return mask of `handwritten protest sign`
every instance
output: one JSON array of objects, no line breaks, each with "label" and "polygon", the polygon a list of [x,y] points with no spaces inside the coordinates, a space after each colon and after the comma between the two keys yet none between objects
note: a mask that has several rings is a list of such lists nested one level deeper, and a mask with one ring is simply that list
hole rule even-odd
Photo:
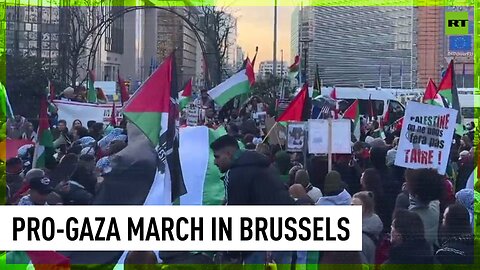
[{"label": "handwritten protest sign", "polygon": [[436,168],[440,174],[445,174],[455,127],[458,110],[449,109],[438,106],[434,106],[415,102],[409,102],[406,109],[403,126],[401,131],[400,140],[395,161],[395,165],[402,167],[415,169],[420,168]]},{"label": "handwritten protest sign", "polygon": [[193,104],[190,104],[187,111],[187,125],[190,126],[197,126],[199,122],[199,120],[200,108]]}]

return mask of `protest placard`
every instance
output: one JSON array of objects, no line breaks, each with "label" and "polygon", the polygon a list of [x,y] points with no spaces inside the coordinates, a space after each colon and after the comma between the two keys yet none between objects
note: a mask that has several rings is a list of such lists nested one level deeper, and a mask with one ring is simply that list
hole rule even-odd
[{"label": "protest placard", "polygon": [[194,104],[190,104],[190,105],[187,110],[187,125],[190,126],[197,126],[199,121],[200,112],[200,108]]},{"label": "protest placard", "polygon": [[287,151],[294,152],[302,152],[304,148],[305,139],[306,131],[306,123],[304,122],[291,122],[288,124],[287,131]]},{"label": "protest placard", "polygon": [[[108,125],[111,120],[112,104],[93,104],[59,100],[55,100],[54,103],[58,109],[58,119],[66,120],[67,126],[71,126],[75,119],[79,119],[85,126],[88,121],[93,120]],[[116,119],[117,123],[121,122],[123,118],[123,114],[121,112],[122,108],[120,105],[116,105]]]},{"label": "protest placard", "polygon": [[[308,148],[310,154],[324,154],[328,153],[328,141],[329,131],[328,120],[322,119],[310,119],[308,122]],[[351,125],[350,120],[346,119],[339,119],[337,120],[332,120],[332,153],[351,153]]]},{"label": "protest placard", "polygon": [[456,124],[457,110],[450,109],[411,101],[407,105],[398,148],[395,161],[395,165],[402,167],[415,169],[420,168],[436,168],[440,174],[445,174],[450,152],[453,135]]}]

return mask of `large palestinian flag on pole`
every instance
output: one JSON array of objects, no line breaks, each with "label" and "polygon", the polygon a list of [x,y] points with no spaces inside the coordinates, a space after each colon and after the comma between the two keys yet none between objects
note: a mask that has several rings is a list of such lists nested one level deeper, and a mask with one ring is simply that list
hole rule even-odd
[{"label": "large palestinian flag on pole", "polygon": [[458,111],[457,118],[457,127],[456,132],[463,136],[463,130],[461,110],[459,100],[457,88],[456,83],[454,67],[454,62],[455,61],[451,60],[447,69],[438,87],[438,94],[444,98],[445,107],[454,109]]},{"label": "large palestinian flag on pole", "polygon": [[158,169],[156,177],[165,178],[164,183],[171,188],[171,201],[175,200],[180,196],[186,193],[181,170],[178,149],[179,145],[178,120],[179,111],[178,102],[178,94],[176,84],[174,53],[161,64],[141,87],[137,91],[124,108],[124,115],[145,134],[154,147],[159,157],[158,164]]},{"label": "large palestinian flag on pole", "polygon": [[246,68],[233,75],[225,81],[220,84],[212,89],[208,91],[208,93],[215,103],[222,107],[228,102],[235,97],[243,94],[250,93],[251,86],[253,85],[255,81],[253,67],[249,60],[247,61]]},{"label": "large palestinian flag on pole", "polygon": [[[103,184],[93,202],[94,205],[170,205],[186,192],[179,155],[178,108],[178,90],[176,85],[174,55],[172,54],[158,67],[130,99],[124,107],[124,115],[130,122],[127,127],[129,143],[127,147],[111,157],[111,172],[105,175]],[[113,251],[98,252],[93,251],[89,252],[68,252],[67,254],[73,264],[106,264],[115,265],[125,252]]]},{"label": "large palestinian flag on pole", "polygon": [[427,85],[422,101],[422,103],[424,103],[436,106],[440,106],[444,107],[444,103],[441,96],[438,94],[438,90],[436,85],[435,84],[432,79],[430,79]]}]

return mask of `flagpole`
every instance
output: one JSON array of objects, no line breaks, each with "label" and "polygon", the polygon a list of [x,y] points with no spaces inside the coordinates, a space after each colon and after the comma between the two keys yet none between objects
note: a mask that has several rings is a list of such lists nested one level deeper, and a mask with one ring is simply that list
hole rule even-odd
[{"label": "flagpole", "polygon": [[270,129],[264,138],[262,142],[262,143],[266,143],[265,142],[269,136],[276,126],[277,126],[278,122],[275,122],[275,123]]},{"label": "flagpole", "polygon": [[400,75],[400,88],[403,89],[403,60],[401,64]]},{"label": "flagpole", "polygon": [[328,133],[329,131],[328,140],[328,172],[332,171],[333,164],[332,163],[332,138],[333,134],[332,129],[332,119],[330,116],[328,119]]},{"label": "flagpole", "polygon": [[274,3],[274,31],[273,50],[273,74],[276,78],[277,64],[276,52],[277,48],[277,0],[275,0]]},{"label": "flagpole", "polygon": [[389,73],[390,87],[388,88],[392,89],[392,66],[390,65]]},{"label": "flagpole", "polygon": [[379,88],[382,88],[382,75],[381,71],[382,67],[380,64],[379,69]]}]

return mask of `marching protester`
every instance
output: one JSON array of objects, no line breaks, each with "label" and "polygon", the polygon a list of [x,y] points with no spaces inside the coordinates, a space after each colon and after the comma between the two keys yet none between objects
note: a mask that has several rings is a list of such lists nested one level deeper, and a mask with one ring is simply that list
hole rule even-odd
[{"label": "marching protester", "polygon": [[473,255],[474,253],[474,237],[470,221],[470,217],[466,208],[460,204],[451,204],[445,211],[440,229],[440,247],[436,252],[436,259],[443,264],[472,264],[474,259]]},{"label": "marching protester", "polygon": [[[17,114],[7,119],[6,131],[8,140],[33,143],[17,147],[17,154],[6,160],[7,203],[13,205],[134,205],[184,204],[185,195],[200,194],[194,204],[236,206],[285,206],[309,208],[362,205],[362,251],[317,252],[313,262],[318,269],[369,269],[380,266],[387,269],[406,264],[431,265],[437,263],[448,265],[473,263],[473,247],[476,210],[474,206],[480,201],[475,180],[475,142],[472,130],[475,124],[471,123],[466,133],[442,137],[434,134],[455,130],[440,123],[429,123],[431,116],[404,117],[404,111],[400,111],[399,119],[385,120],[390,100],[385,100],[386,115],[373,115],[378,111],[383,111],[383,106],[370,105],[371,112],[365,113],[365,106],[349,100],[358,106],[354,114],[336,108],[342,101],[335,100],[335,109],[323,108],[322,114],[334,123],[350,119],[350,134],[345,130],[346,139],[335,136],[327,152],[312,150],[330,138],[323,135],[310,138],[312,110],[308,84],[304,85],[303,95],[290,96],[294,98],[305,96],[305,103],[296,105],[291,101],[285,112],[300,115],[284,120],[275,103],[275,96],[254,96],[248,101],[235,97],[226,101],[237,105],[225,105],[203,87],[188,108],[177,108],[177,100],[171,86],[162,108],[150,108],[144,104],[147,99],[157,100],[157,95],[147,96],[138,107],[129,108],[132,100],[122,100],[122,114],[114,114],[106,109],[95,119],[81,115],[68,115],[61,111],[50,113],[47,122],[37,123]],[[132,263],[173,269],[182,264],[224,264],[228,262],[265,269],[266,265],[276,264],[278,269],[303,269],[296,261],[307,262],[307,252],[273,251],[214,252],[208,254],[186,251],[160,253],[132,251],[125,253],[125,269],[134,269]],[[61,95],[73,101],[87,102],[87,90],[84,86],[65,89]],[[262,120],[265,115],[275,117],[277,123],[270,127]],[[108,108],[109,96],[99,95],[103,106]],[[163,193],[151,190],[162,180]],[[296,133],[287,129],[300,122],[305,123],[304,127],[296,126]],[[185,137],[187,133],[196,131],[194,138]],[[41,161],[43,153],[51,159]],[[431,137],[422,142],[425,132]],[[49,127],[50,136],[43,136]],[[422,133],[423,125],[430,129]],[[324,91],[315,87],[314,92]],[[119,124],[117,115],[123,119]]]},{"label": "marching protester", "polygon": [[380,237],[383,230],[383,224],[380,218],[375,212],[375,206],[374,193],[367,191],[363,191],[353,195],[352,201],[352,205],[362,205],[362,251],[361,256],[363,264],[371,265],[375,263],[375,255],[377,246],[380,241]]},{"label": "marching protester", "polygon": [[426,267],[435,263],[435,259],[431,248],[425,237],[424,227],[420,216],[414,212],[403,210],[397,210],[394,215],[391,228],[391,237],[392,247],[390,251],[389,258],[381,269],[396,269],[395,265],[407,264],[411,265],[418,264]]}]

